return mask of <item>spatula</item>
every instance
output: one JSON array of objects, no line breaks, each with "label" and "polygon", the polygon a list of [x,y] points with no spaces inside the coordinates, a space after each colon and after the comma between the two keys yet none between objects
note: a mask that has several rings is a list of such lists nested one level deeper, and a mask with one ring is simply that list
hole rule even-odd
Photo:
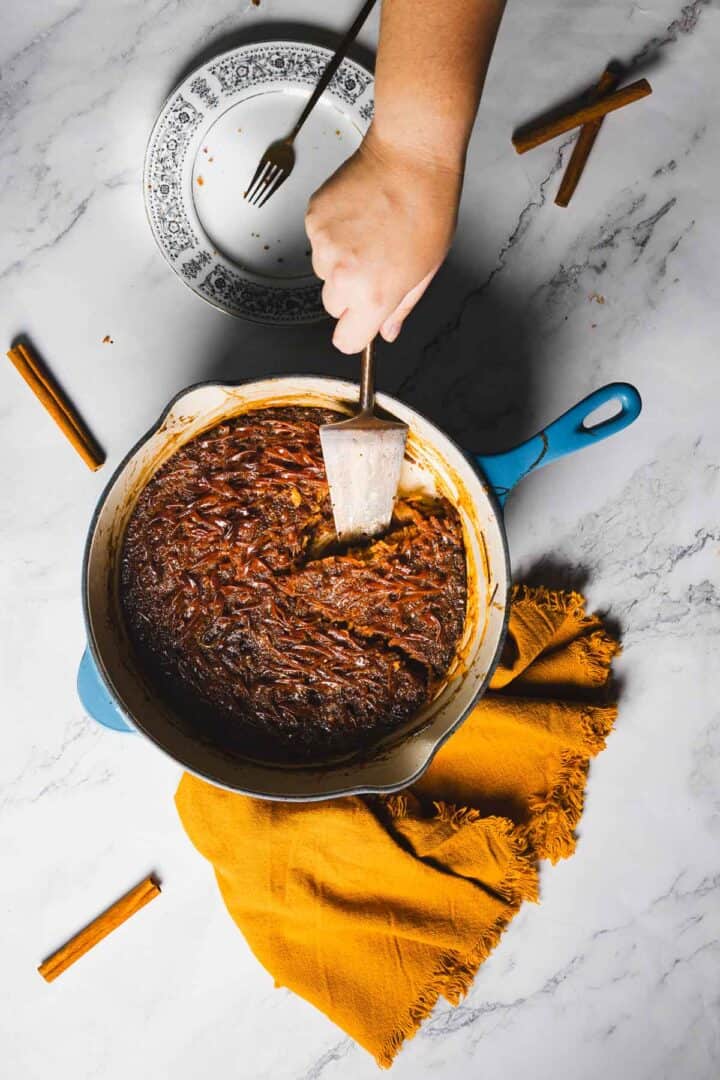
[{"label": "spatula", "polygon": [[397,493],[408,428],[404,423],[382,419],[374,414],[374,352],[372,341],[363,351],[361,364],[360,411],[350,419],[320,427],[320,436],[326,472],[328,480],[336,533],[341,543],[375,537],[389,526]]}]

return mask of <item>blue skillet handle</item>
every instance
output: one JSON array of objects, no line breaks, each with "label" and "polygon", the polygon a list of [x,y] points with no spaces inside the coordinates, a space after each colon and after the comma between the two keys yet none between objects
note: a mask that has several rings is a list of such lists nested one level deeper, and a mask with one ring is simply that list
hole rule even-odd
[{"label": "blue skillet handle", "polygon": [[79,666],[77,681],[77,689],[80,701],[91,718],[102,725],[113,730],[123,732],[134,732],[134,728],[128,723],[119,707],[109,693],[102,679],[89,650],[86,648]]},{"label": "blue skillet handle", "polygon": [[[595,444],[627,427],[637,419],[642,409],[641,397],[633,385],[618,382],[607,385],[591,394],[569,410],[538,434],[516,447],[503,453],[484,456],[479,455],[475,458],[485,475],[502,506],[508,495],[518,482],[534,470],[570,453]],[[586,418],[599,407],[613,401],[619,402],[620,410],[615,416],[591,426],[585,425]]]}]

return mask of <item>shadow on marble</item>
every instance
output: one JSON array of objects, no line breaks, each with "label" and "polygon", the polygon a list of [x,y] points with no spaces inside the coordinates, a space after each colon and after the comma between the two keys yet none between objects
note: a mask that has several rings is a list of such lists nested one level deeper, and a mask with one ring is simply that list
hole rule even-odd
[{"label": "shadow on marble", "polygon": [[[217,36],[187,60],[178,71],[174,80],[168,87],[168,94],[196,69],[221,54],[244,45],[270,41],[290,40],[322,46],[334,50],[339,43],[341,32],[332,30],[320,24],[294,20],[274,20],[270,21],[255,22],[250,26]],[[373,71],[375,62],[375,53],[356,41],[348,51],[349,58]]]},{"label": "shadow on marble", "polygon": [[488,281],[481,282],[451,254],[420,305],[412,315],[404,332],[406,349],[405,370],[395,390],[399,396],[435,421],[468,452],[491,453],[509,448],[531,434],[540,357],[536,350],[537,328],[522,294],[496,282],[491,290]]},{"label": "shadow on marble", "polygon": [[552,590],[569,591],[574,591],[582,594],[586,588],[591,577],[587,568],[557,559],[554,555],[547,555],[535,561],[525,568],[521,568],[517,578],[521,583],[534,587],[542,586]]},{"label": "shadow on marble", "polygon": [[[534,432],[530,431],[533,400],[533,329],[531,316],[517,295],[495,288],[491,295],[479,290],[473,274],[451,255],[406,324],[396,344],[378,343],[377,387],[402,399],[428,417],[468,451],[488,453],[508,448]],[[245,321],[228,318],[218,325],[220,332],[207,346],[208,364],[197,376],[211,381],[230,381],[286,374],[332,375],[356,381],[359,373],[359,359],[340,354],[331,344],[332,320],[294,328],[257,326],[250,329]]]}]

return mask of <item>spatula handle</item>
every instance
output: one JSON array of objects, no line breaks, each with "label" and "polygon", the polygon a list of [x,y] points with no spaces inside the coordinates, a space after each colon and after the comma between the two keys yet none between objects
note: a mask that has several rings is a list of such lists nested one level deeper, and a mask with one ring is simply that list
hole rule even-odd
[{"label": "spatula handle", "polygon": [[375,375],[374,342],[373,340],[363,349],[361,364],[360,409],[361,413],[372,413],[374,408],[375,394]]}]

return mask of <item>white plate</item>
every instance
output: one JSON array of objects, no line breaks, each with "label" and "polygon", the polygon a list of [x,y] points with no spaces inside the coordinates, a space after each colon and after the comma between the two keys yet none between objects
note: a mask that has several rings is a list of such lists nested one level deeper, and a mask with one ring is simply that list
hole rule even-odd
[{"label": "white plate", "polygon": [[373,81],[370,72],[346,58],[303,127],[295,143],[296,161],[292,175],[262,208],[250,205],[242,197],[268,144],[291,129],[332,54],[329,49],[293,42],[268,42],[243,46],[216,57],[192,73],[170,96],[153,128],[145,158],[144,189],[147,214],[156,240],[165,258],[190,288],[212,304],[228,313],[275,325],[311,322],[324,317],[320,296],[321,284],[312,272],[309,244],[303,227],[308,197],[358,147],[373,115]]}]

